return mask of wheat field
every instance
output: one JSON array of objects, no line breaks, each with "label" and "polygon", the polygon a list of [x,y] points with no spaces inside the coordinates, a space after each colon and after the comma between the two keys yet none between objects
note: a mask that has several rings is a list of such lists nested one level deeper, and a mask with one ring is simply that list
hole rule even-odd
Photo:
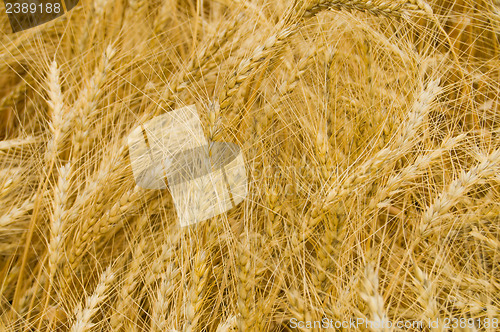
[{"label": "wheat field", "polygon": [[[492,0],[371,0],[81,0],[80,4],[59,19],[13,34],[2,4],[0,54],[0,331],[499,331],[500,306],[500,2]],[[248,179],[247,199],[228,212],[187,227],[180,227],[169,189],[146,190],[136,185],[130,164],[127,137],[134,128],[162,114],[187,105],[196,105],[207,140],[236,143],[242,150]]]}]

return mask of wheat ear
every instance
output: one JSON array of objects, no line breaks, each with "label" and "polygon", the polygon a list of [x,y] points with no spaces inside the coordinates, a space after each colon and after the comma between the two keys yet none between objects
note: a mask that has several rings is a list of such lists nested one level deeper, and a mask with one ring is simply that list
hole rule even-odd
[{"label": "wheat ear", "polygon": [[439,86],[439,80],[430,81],[415,100],[405,122],[400,129],[393,143],[386,147],[376,152],[375,155],[368,159],[359,166],[339,184],[339,187],[332,189],[328,194],[326,199],[327,205],[346,197],[350,191],[350,187],[361,184],[367,179],[375,172],[381,172],[389,167],[389,162],[396,160],[403,156],[412,146],[421,139],[417,134],[423,123],[427,114],[433,105],[432,103],[441,90]]},{"label": "wheat ear", "polygon": [[366,12],[375,16],[398,17],[410,14],[410,12],[424,12],[429,6],[423,1],[418,0],[402,1],[381,1],[377,0],[373,1],[361,0],[312,0],[306,7],[303,18],[309,18],[318,14],[319,12],[332,9],[337,10],[357,11]]},{"label": "wheat ear", "polygon": [[242,239],[237,248],[237,274],[238,278],[237,287],[238,300],[237,301],[239,314],[238,327],[240,331],[246,331],[250,329],[253,324],[251,320],[253,307],[252,291],[254,279],[252,268],[250,253],[250,249],[249,244],[242,242],[246,240]]},{"label": "wheat ear", "polygon": [[419,232],[424,238],[438,230],[442,230],[441,220],[456,203],[462,197],[466,194],[473,185],[481,181],[482,179],[491,177],[498,171],[500,163],[500,148],[487,155],[480,156],[481,161],[467,171],[462,171],[459,176],[450,183],[434,200],[426,209],[422,215]]},{"label": "wheat ear", "polygon": [[48,249],[49,275],[49,282],[52,284],[60,261],[62,248],[64,244],[63,237],[63,231],[64,231],[69,193],[71,166],[69,163],[63,166],[58,169],[59,177],[54,193],[53,211],[50,226],[50,237]]},{"label": "wheat ear", "polygon": [[176,289],[178,281],[180,283],[180,269],[176,264],[172,263],[167,266],[167,267],[165,272],[161,275],[160,285],[157,290],[155,300],[153,304],[151,322],[151,330],[161,332],[166,330],[167,326],[166,317],[168,313],[168,308],[172,305],[169,300]]},{"label": "wheat ear", "polygon": [[192,283],[191,281],[188,297],[188,301],[186,309],[186,321],[184,331],[191,331],[195,330],[201,317],[206,290],[207,282],[210,270],[207,259],[207,252],[203,251],[197,253],[194,259],[194,267],[191,273]]},{"label": "wheat ear", "polygon": [[60,71],[55,60],[51,64],[48,75],[48,88],[47,93],[49,97],[48,103],[51,109],[52,115],[52,120],[49,124],[49,128],[52,135],[47,145],[46,158],[48,164],[55,161],[61,151],[66,132],[69,128],[70,123],[64,113],[64,105],[60,82]]},{"label": "wheat ear", "polygon": [[85,152],[90,144],[89,140],[90,124],[95,116],[97,108],[97,100],[102,91],[102,86],[111,67],[111,61],[117,51],[109,45],[108,46],[103,54],[101,61],[90,81],[87,87],[84,88],[77,102],[78,112],[78,116],[75,122],[75,127],[73,133],[73,149],[72,154],[73,164],[77,161],[81,154]]},{"label": "wheat ear", "polygon": [[114,310],[114,314],[111,316],[110,323],[112,331],[119,331],[123,329],[124,325],[124,317],[131,321],[133,320],[129,314],[132,310],[131,305],[133,305],[134,295],[137,289],[140,280],[139,275],[142,270],[141,265],[148,242],[143,236],[140,241],[135,245],[130,264],[124,277],[124,282],[118,294]]},{"label": "wheat ear", "polygon": [[[370,262],[365,265],[364,277],[362,282],[362,286],[361,290],[359,294],[368,306],[370,313],[371,321],[383,323],[388,321],[385,311],[383,298],[379,292],[379,287],[378,274],[373,264]],[[374,328],[372,325],[371,329],[374,331],[385,331],[388,330],[384,327],[382,328],[378,327]],[[387,324],[383,324],[384,326]]]},{"label": "wheat ear", "polygon": [[443,140],[441,144],[438,148],[424,154],[420,154],[415,160],[414,162],[409,165],[404,167],[401,171],[390,175],[386,183],[383,187],[377,189],[375,196],[371,200],[369,204],[370,208],[380,207],[388,203],[383,201],[388,197],[398,192],[402,186],[408,184],[416,178],[421,175],[421,172],[431,165],[435,161],[442,156],[445,152],[457,147],[460,142],[467,136],[463,134],[455,137],[449,137]]},{"label": "wheat ear", "polygon": [[242,60],[233,74],[228,80],[223,88],[219,97],[219,101],[222,114],[227,110],[230,105],[232,97],[236,94],[242,84],[259,65],[261,63],[265,60],[268,55],[272,54],[272,50],[279,49],[284,44],[289,36],[295,31],[295,27],[290,28],[285,28],[280,30],[272,35],[265,41],[263,45],[258,46],[253,52],[251,56]]},{"label": "wheat ear", "polygon": [[106,297],[106,293],[109,287],[113,281],[116,275],[112,272],[112,268],[110,265],[101,275],[98,283],[92,295],[86,298],[84,305],[80,304],[77,307],[75,314],[76,319],[71,328],[70,332],[84,332],[88,330],[95,325],[91,322],[92,317],[96,312],[99,308],[99,306]]},{"label": "wheat ear", "polygon": [[414,276],[415,278],[414,283],[417,291],[419,295],[418,299],[421,305],[424,309],[422,316],[427,322],[436,321],[440,322],[437,326],[433,326],[429,325],[432,331],[443,331],[444,325],[440,323],[443,321],[439,318],[439,312],[437,308],[437,303],[435,297],[435,287],[431,280],[428,278],[427,274],[423,271],[415,264],[414,267]]}]

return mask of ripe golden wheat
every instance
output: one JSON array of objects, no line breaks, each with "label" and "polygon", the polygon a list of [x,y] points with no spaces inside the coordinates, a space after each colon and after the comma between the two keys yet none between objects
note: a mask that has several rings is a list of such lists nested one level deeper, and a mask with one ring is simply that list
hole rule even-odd
[{"label": "ripe golden wheat", "polygon": [[[436,1],[220,0],[85,0],[63,17],[17,34],[1,33],[0,47],[0,331],[290,331],[294,322],[330,320],[339,322],[352,320],[424,322],[424,330],[445,331],[444,319],[474,320],[476,327],[458,326],[464,331],[497,331],[500,307],[500,2],[491,0]],[[246,201],[226,213],[181,229],[169,190],[145,190],[135,184],[128,154],[127,136],[135,127],[165,112],[195,103],[208,141],[234,142],[242,148],[249,182]],[[420,330],[414,327],[362,326],[343,330]],[[1,31],[9,31],[7,16],[0,15]],[[316,331],[322,328],[303,326],[299,330]],[[439,318],[439,326],[428,325]]]}]

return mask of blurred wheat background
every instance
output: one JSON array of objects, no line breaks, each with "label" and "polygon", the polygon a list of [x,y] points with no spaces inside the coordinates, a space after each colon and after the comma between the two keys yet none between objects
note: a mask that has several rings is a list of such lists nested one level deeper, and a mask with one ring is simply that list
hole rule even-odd
[{"label": "blurred wheat background", "polygon": [[[350,319],[431,321],[448,318],[494,321],[500,319],[500,2],[491,0],[395,1],[138,0],[85,0],[63,17],[26,31],[11,34],[6,15],[1,14],[0,72],[0,331],[290,331],[292,320]],[[196,104],[208,140],[238,143],[247,161],[250,194],[242,204],[225,214],[183,229],[179,227],[169,190],[147,190],[136,187],[128,157],[127,134],[140,124],[171,109]],[[493,324],[453,329],[459,331],[497,331]],[[431,330],[448,330],[442,325]]]}]

